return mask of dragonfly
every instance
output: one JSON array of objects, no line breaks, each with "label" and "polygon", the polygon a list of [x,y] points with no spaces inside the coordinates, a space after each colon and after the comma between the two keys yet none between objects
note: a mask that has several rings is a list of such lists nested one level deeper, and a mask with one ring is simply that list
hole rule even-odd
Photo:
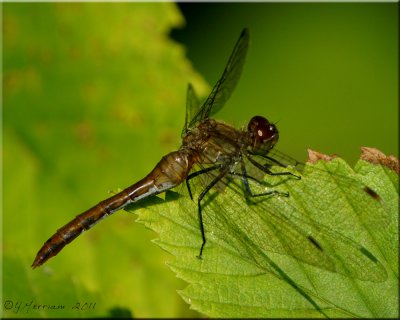
[{"label": "dragonfly", "polygon": [[[206,100],[201,104],[191,84],[188,85],[187,92],[185,122],[181,133],[182,143],[180,148],[164,156],[147,176],[129,187],[101,202],[77,216],[71,221],[62,227],[46,241],[37,254],[32,265],[33,268],[39,267],[56,255],[83,232],[88,230],[102,219],[131,204],[174,188],[185,182],[190,198],[197,202],[197,217],[202,241],[197,258],[201,259],[207,242],[204,220],[203,204],[206,196],[228,177],[240,181],[246,198],[280,197],[288,198],[290,193],[271,190],[260,192],[254,190],[254,183],[262,183],[251,173],[257,171],[268,176],[282,176],[291,180],[300,180],[301,176],[288,170],[276,172],[271,170],[274,165],[281,167],[297,166],[300,162],[273,150],[279,138],[277,126],[262,116],[255,116],[250,119],[246,128],[238,129],[210,117],[222,109],[236,87],[242,72],[249,45],[249,30],[245,28],[240,34],[221,77],[216,83]],[[340,270],[334,266],[338,259],[334,256],[327,256],[322,243],[307,230],[307,223],[301,222],[295,223],[279,216],[272,208],[268,217],[278,225],[277,230],[287,231],[289,244],[276,251],[291,256],[309,264],[331,271]],[[352,240],[334,233],[315,222],[319,227],[336,246],[346,251],[349,259],[353,259],[360,269],[371,270],[378,274],[377,278],[384,279],[384,269],[375,256],[365,248]],[[203,188],[195,200],[192,192],[191,183],[200,177],[206,177]],[[364,278],[362,271],[349,271],[356,278]],[[373,198],[380,198],[371,188],[364,190]],[[303,245],[304,249],[298,250],[299,243]]]}]

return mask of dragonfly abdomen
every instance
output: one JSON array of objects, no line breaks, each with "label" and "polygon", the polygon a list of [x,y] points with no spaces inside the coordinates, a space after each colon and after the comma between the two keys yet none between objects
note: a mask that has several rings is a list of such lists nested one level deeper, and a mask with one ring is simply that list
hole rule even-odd
[{"label": "dragonfly abdomen", "polygon": [[52,257],[58,254],[63,248],[77,237],[84,231],[88,230],[105,217],[125,207],[129,204],[149,196],[160,193],[178,185],[187,177],[192,165],[192,159],[188,152],[181,150],[170,153],[162,158],[155,168],[144,178],[138,182],[115,195],[107,199],[102,201],[95,206],[77,216],[71,221],[58,230],[52,237],[48,239],[39,251],[32,265],[33,268],[40,266]]},{"label": "dragonfly abdomen", "polygon": [[130,200],[124,191],[108,199],[101,202],[88,210],[77,216],[71,221],[59,229],[57,231],[53,236],[48,239],[39,251],[32,265],[33,269],[41,265],[52,257],[58,254],[63,248],[77,237],[84,231],[88,230],[105,217],[111,214],[121,208],[122,204],[127,205]]},{"label": "dragonfly abdomen", "polygon": [[141,181],[125,190],[133,202],[140,200],[142,198],[165,191],[178,185],[184,181],[190,172],[194,159],[195,155],[183,149],[169,153],[163,157],[153,170]]}]

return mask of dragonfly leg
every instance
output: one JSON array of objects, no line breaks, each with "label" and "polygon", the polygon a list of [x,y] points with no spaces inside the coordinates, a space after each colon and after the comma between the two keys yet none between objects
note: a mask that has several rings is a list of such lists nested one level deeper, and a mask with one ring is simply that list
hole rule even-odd
[{"label": "dragonfly leg", "polygon": [[191,200],[193,200],[193,198],[189,182],[189,180],[193,179],[193,178],[211,171],[216,169],[220,169],[222,167],[219,165],[216,165],[209,167],[192,173],[187,176],[186,180],[186,184]]},{"label": "dragonfly leg", "polygon": [[[284,175],[291,176],[299,180],[301,179],[301,177],[290,172],[282,172],[274,173],[271,171],[270,171],[268,167],[264,166],[250,157],[249,155],[246,155],[249,160],[253,165],[261,170],[267,174],[273,176]],[[277,163],[279,163],[278,161]]]},{"label": "dragonfly leg", "polygon": [[[285,165],[279,161],[267,155],[261,155],[263,154],[259,155],[260,156],[263,158],[267,159],[272,162],[278,165],[278,166],[285,167],[287,166]],[[293,159],[297,162],[296,163],[295,165],[300,164],[296,161],[298,160]],[[252,155],[254,155],[254,153],[248,152]]]},{"label": "dragonfly leg", "polygon": [[227,174],[227,170],[225,169],[219,173],[219,175],[214,178],[201,193],[198,198],[198,215],[200,227],[201,232],[202,240],[203,241],[201,246],[199,256],[198,254],[197,258],[201,259],[202,255],[203,249],[206,243],[205,231],[204,230],[203,219],[202,215],[201,202],[204,197],[210,189],[214,186]]},{"label": "dragonfly leg", "polygon": [[254,194],[252,191],[249,184],[248,180],[252,180],[258,182],[256,183],[260,184],[262,183],[258,180],[250,176],[246,175],[242,173],[230,173],[230,175],[235,176],[241,177],[244,185],[244,192],[245,190],[247,196],[252,197],[257,197],[270,195],[283,196],[287,197],[290,195],[286,192],[280,192],[275,190],[263,192],[264,193]]},{"label": "dragonfly leg", "polygon": [[252,180],[256,182],[261,185],[262,183],[257,179],[247,174],[245,166],[243,161],[241,161],[241,167],[242,173],[238,173],[234,172],[230,173],[231,175],[241,177],[244,185],[244,189],[248,197],[254,197],[266,196],[270,195],[283,196],[287,197],[290,195],[289,194],[285,192],[281,192],[274,190],[256,194],[252,192],[248,180]]}]

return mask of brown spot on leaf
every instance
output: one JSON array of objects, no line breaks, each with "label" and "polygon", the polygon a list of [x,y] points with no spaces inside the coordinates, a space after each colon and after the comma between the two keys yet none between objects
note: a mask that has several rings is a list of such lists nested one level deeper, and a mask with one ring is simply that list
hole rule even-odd
[{"label": "brown spot on leaf", "polygon": [[321,246],[312,236],[308,235],[307,237],[309,240],[318,250],[323,251],[322,247]]},{"label": "brown spot on leaf", "polygon": [[368,194],[374,199],[376,200],[380,200],[380,196],[373,190],[370,188],[366,186],[365,186],[363,190]]},{"label": "brown spot on leaf", "polygon": [[88,122],[82,122],[78,123],[74,125],[73,130],[74,134],[77,138],[82,144],[87,146],[92,144],[94,140],[94,134],[92,124]]}]

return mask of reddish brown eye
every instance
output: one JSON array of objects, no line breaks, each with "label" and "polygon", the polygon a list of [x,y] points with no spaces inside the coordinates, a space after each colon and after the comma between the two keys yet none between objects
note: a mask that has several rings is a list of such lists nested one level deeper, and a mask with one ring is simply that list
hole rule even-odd
[{"label": "reddish brown eye", "polygon": [[276,143],[279,136],[278,131],[275,125],[270,123],[266,118],[259,116],[254,116],[250,121],[248,125],[248,131],[251,141],[252,148],[251,148],[254,153],[260,154],[264,154],[268,152]]},{"label": "reddish brown eye", "polygon": [[273,128],[267,119],[263,117],[259,116],[254,116],[250,121],[248,125],[248,131],[252,133],[258,139],[262,140],[266,140],[270,138],[274,133],[274,132]]}]

